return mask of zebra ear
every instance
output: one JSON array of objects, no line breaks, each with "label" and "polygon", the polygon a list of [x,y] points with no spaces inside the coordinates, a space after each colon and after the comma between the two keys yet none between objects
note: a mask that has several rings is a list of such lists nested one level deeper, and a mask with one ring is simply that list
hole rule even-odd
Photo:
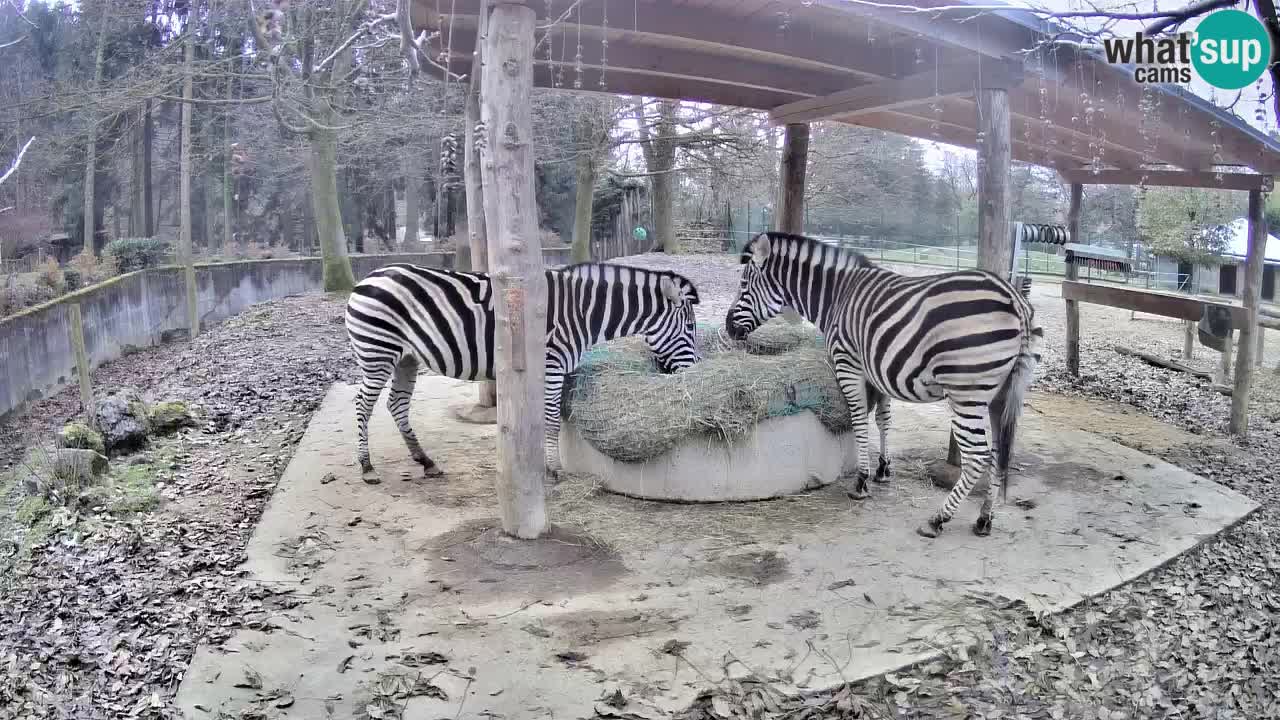
[{"label": "zebra ear", "polygon": [[763,265],[771,251],[770,239],[767,234],[762,233],[756,237],[752,247],[752,259],[758,265]]},{"label": "zebra ear", "polygon": [[659,281],[660,289],[664,297],[673,302],[680,302],[680,289],[670,277],[662,276]]}]

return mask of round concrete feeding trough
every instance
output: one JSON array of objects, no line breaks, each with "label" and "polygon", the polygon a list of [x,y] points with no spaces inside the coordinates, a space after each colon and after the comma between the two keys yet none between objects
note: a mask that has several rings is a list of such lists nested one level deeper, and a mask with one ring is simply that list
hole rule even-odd
[{"label": "round concrete feeding trough", "polygon": [[757,424],[747,436],[731,443],[709,437],[692,437],[656,458],[640,462],[622,462],[597,450],[574,424],[567,424],[561,434],[561,458],[565,472],[596,475],[608,491],[643,499],[682,502],[748,501],[774,498],[820,487],[836,481],[856,460],[852,433],[832,434],[811,411],[793,415],[766,419]]},{"label": "round concrete feeding trough", "polygon": [[814,489],[832,483],[857,462],[847,411],[820,339],[812,328],[776,322],[757,330],[745,343],[731,344],[716,328],[699,331],[703,361],[671,376],[658,374],[644,343],[624,341],[608,344],[589,353],[568,383],[560,445],[562,469],[568,473],[595,476],[608,491],[643,499],[678,502],[760,501]]}]

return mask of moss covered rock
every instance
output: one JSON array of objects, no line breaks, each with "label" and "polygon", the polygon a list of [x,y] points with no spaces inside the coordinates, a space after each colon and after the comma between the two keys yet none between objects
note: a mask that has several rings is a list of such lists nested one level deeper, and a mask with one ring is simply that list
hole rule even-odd
[{"label": "moss covered rock", "polygon": [[167,435],[186,427],[194,427],[196,423],[192,412],[185,403],[178,401],[168,401],[151,406],[149,415],[151,430],[155,435]]},{"label": "moss covered rock", "polygon": [[95,404],[95,417],[96,425],[101,433],[108,454],[113,455],[129,454],[145,447],[150,427],[149,411],[140,394],[131,389],[121,389],[98,399]]},{"label": "moss covered rock", "polygon": [[64,448],[92,450],[101,455],[106,454],[103,436],[85,423],[76,421],[68,424],[59,433],[57,439],[57,447]]}]

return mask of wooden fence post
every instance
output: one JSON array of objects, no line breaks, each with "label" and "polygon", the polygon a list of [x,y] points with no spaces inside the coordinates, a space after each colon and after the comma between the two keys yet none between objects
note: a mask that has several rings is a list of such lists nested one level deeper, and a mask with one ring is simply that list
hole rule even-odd
[{"label": "wooden fence post", "polygon": [[[1079,302],[1072,300],[1066,300],[1066,336],[1065,347],[1067,372],[1074,377],[1079,377],[1080,345],[1080,315]],[[1067,220],[1068,242],[1079,243],[1079,227],[1082,208],[1083,185],[1074,182],[1070,187],[1070,196]],[[1071,281],[1078,280],[1078,265],[1068,261],[1065,265],[1065,279]]]},{"label": "wooden fence post", "polygon": [[[476,126],[480,120],[481,69],[483,61],[482,46],[487,24],[487,2],[481,2],[472,70],[465,108],[464,161],[464,180],[467,208],[467,217],[471,255],[471,269],[476,272],[487,272],[489,267],[482,173],[479,153],[476,148]],[[476,408],[479,412],[472,412],[473,418],[489,422],[488,416],[496,405],[496,385],[493,380],[480,381]]]},{"label": "wooden fence post", "polygon": [[1240,329],[1240,347],[1236,361],[1235,376],[1229,430],[1232,434],[1243,436],[1248,433],[1248,408],[1255,357],[1260,343],[1255,334],[1262,330],[1258,324],[1265,251],[1268,237],[1264,212],[1262,191],[1252,189],[1249,193],[1248,212],[1248,249],[1242,297],[1245,314],[1245,320]]},{"label": "wooden fence post", "polygon": [[89,425],[96,427],[93,409],[93,400],[89,362],[83,330],[83,323],[82,310],[79,303],[71,303],[68,307],[68,326],[69,338],[75,356],[77,373],[83,412]]}]

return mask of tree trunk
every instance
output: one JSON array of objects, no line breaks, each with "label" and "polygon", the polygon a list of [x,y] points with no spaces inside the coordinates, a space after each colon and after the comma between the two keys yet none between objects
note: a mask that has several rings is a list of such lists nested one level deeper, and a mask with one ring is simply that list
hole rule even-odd
[{"label": "tree trunk", "polygon": [[422,176],[420,153],[411,150],[405,161],[405,174],[404,179],[405,191],[405,226],[404,243],[415,243],[419,240],[420,228]]},{"label": "tree trunk", "polygon": [[[95,219],[96,210],[95,199],[95,188],[97,157],[97,128],[99,117],[97,110],[92,107],[89,111],[89,124],[87,140],[83,195],[84,205],[84,221],[83,250],[90,255],[95,255],[94,241],[96,232]],[[92,92],[96,95],[102,81],[107,30],[106,26],[100,26],[96,43]],[[101,25],[104,17],[98,20]]]},{"label": "tree trunk", "polygon": [[[233,187],[232,160],[232,111],[224,110],[223,144],[224,156],[222,179],[222,197],[223,223],[221,245],[223,249],[229,248],[232,242],[233,234],[232,220],[233,216]],[[226,98],[231,100],[233,96],[233,75],[228,75]]]},{"label": "tree trunk", "polygon": [[139,122],[132,133],[131,154],[130,211],[128,229],[130,237],[139,237],[144,236],[146,223],[143,202],[143,163],[142,153],[144,142],[144,131],[142,119],[142,110],[138,114]]},{"label": "tree trunk", "polygon": [[[659,175],[652,176],[652,197],[654,236],[655,247],[667,253],[676,253],[680,251],[679,242],[676,236],[673,212],[673,173],[661,170]],[[650,172],[656,172],[651,167]],[[665,170],[671,170],[668,166]]]},{"label": "tree trunk", "polygon": [[143,155],[142,180],[143,206],[143,223],[142,232],[145,237],[154,237],[156,217],[153,213],[152,149],[154,134],[154,126],[151,111],[151,100],[146,100],[144,104],[142,151]]},{"label": "tree trunk", "polygon": [[192,179],[192,158],[193,70],[194,34],[189,31],[184,46],[184,62],[183,103],[181,109],[180,194],[180,223],[179,254],[184,270],[187,306],[187,319],[190,338],[194,339],[199,334],[199,317],[197,299],[197,288],[193,260],[193,235],[191,191]]},{"label": "tree trunk", "polygon": [[578,117],[576,135],[581,146],[577,152],[577,186],[575,190],[575,204],[573,204],[573,244],[570,250],[570,260],[574,263],[584,263],[591,259],[591,218],[595,197],[595,133],[585,108]]},{"label": "tree trunk", "polygon": [[591,244],[594,186],[596,179],[596,165],[591,149],[580,151],[577,162],[575,217],[572,237],[571,262],[586,262],[591,260]]},{"label": "tree trunk", "polygon": [[310,139],[310,167],[312,187],[312,205],[322,259],[323,273],[323,287],[326,292],[349,293],[354,286],[355,282],[349,259],[340,208],[337,180],[337,139],[332,131],[314,130]]}]

